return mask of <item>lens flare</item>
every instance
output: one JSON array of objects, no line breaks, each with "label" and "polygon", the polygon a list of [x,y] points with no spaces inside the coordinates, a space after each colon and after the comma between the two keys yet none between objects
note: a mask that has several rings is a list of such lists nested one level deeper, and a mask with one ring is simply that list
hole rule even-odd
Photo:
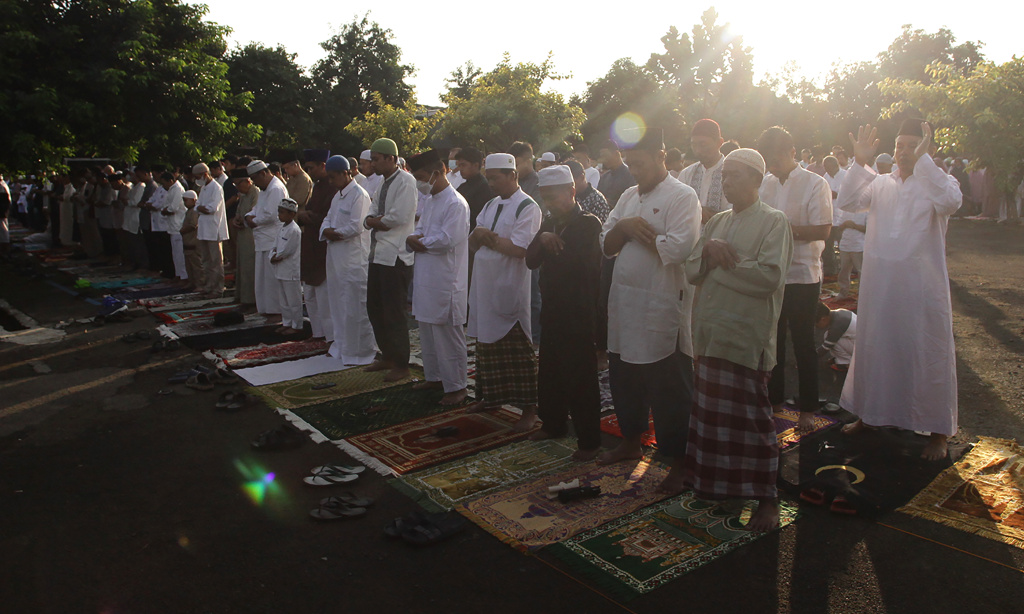
[{"label": "lens flare", "polygon": [[619,116],[613,123],[610,129],[610,138],[621,148],[630,148],[638,143],[644,136],[647,130],[646,121],[639,115],[632,112],[628,112]]},{"label": "lens flare", "polygon": [[275,482],[275,473],[266,471],[256,463],[247,464],[239,459],[234,459],[234,465],[245,480],[241,486],[243,491],[256,506],[263,506],[269,496],[277,494],[279,490],[278,486]]}]

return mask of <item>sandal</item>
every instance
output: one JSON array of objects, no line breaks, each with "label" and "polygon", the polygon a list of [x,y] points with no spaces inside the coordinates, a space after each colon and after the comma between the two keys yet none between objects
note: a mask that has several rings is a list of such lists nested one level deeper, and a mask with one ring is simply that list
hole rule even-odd
[{"label": "sandal", "polygon": [[856,507],[851,504],[843,495],[837,495],[834,499],[830,507],[831,512],[847,515],[857,515],[858,511]]},{"label": "sandal", "polygon": [[800,492],[800,499],[808,503],[815,505],[824,505],[826,498],[825,493],[821,490],[817,488],[806,488]]},{"label": "sandal", "polygon": [[429,520],[431,516],[441,516],[445,513],[437,514],[429,514],[420,510],[415,510],[408,515],[404,517],[394,519],[385,526],[384,531],[386,536],[394,538],[401,538],[403,533]]},{"label": "sandal", "polygon": [[320,500],[320,505],[336,505],[341,503],[353,506],[366,508],[372,505],[374,500],[358,496],[348,490],[335,496],[325,498]]},{"label": "sandal", "polygon": [[326,505],[321,503],[320,507],[309,512],[310,516],[318,520],[334,520],[346,518],[353,518],[365,515],[367,511],[365,507],[360,507],[337,501]]},{"label": "sandal", "polygon": [[251,446],[255,449],[262,451],[278,451],[296,448],[302,445],[306,439],[303,433],[288,423],[264,432],[259,435],[251,442]]},{"label": "sandal", "polygon": [[235,375],[226,369],[218,368],[210,374],[215,384],[220,385],[233,385],[238,383],[239,378]]},{"label": "sandal", "polygon": [[462,531],[467,526],[467,519],[455,513],[445,513],[429,518],[425,521],[402,532],[401,536],[406,542],[419,546],[426,546],[435,544],[450,538]]},{"label": "sandal", "polygon": [[362,465],[326,465],[315,467],[311,470],[311,474],[315,475],[323,471],[333,471],[357,474],[362,472],[367,468]]},{"label": "sandal", "polygon": [[226,411],[233,412],[250,407],[255,401],[257,397],[255,395],[251,395],[244,392],[238,392],[235,396],[233,401],[224,408]]},{"label": "sandal", "polygon": [[323,468],[323,470],[303,479],[306,484],[313,486],[327,486],[354,481],[359,478],[360,474],[334,470],[330,468]]},{"label": "sandal", "polygon": [[201,391],[209,391],[214,389],[214,385],[209,375],[203,373],[199,373],[188,378],[186,382],[186,386],[193,389]]},{"label": "sandal", "polygon": [[230,405],[236,401],[236,398],[239,393],[232,391],[222,393],[215,404],[215,408],[220,409],[227,409]]}]

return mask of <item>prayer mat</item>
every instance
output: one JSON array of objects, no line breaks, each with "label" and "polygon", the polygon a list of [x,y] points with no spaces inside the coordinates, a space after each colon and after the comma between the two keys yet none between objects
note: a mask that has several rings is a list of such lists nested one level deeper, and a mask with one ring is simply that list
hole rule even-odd
[{"label": "prayer mat", "polygon": [[[424,376],[421,368],[411,366],[409,378],[395,382],[385,382],[386,371],[367,372],[361,367],[356,367],[253,388],[252,391],[261,395],[273,406],[289,409],[305,407],[385,389],[403,390],[411,387],[410,382],[422,381]],[[415,405],[420,405],[421,399],[431,398],[435,404],[444,393],[436,390],[429,391],[416,391],[408,397]],[[409,414],[399,420],[376,425],[358,432],[375,429],[424,414]],[[353,433],[349,432],[329,439],[339,439]],[[387,402],[392,403],[401,399],[388,399]],[[377,406],[383,401],[372,403]]]},{"label": "prayer mat", "polygon": [[217,313],[229,311],[238,307],[237,305],[215,305],[213,306],[201,307],[189,309],[172,310],[154,313],[156,317],[168,324],[176,324],[188,320],[194,320],[202,318],[209,318]]},{"label": "prayer mat", "polygon": [[195,317],[169,326],[169,330],[179,337],[184,338],[210,334],[236,331],[265,326],[267,321],[266,317],[258,314],[252,314],[245,316],[244,321],[240,323],[224,326],[215,325],[213,317],[208,314],[203,317]]},{"label": "prayer mat", "polygon": [[[622,462],[604,466],[587,463],[497,492],[486,495],[456,508],[461,513],[492,535],[521,551],[536,549],[556,543],[652,504],[666,497],[654,491],[669,472],[666,468],[647,459],[638,461]],[[555,499],[548,499],[548,487],[579,478],[581,486],[599,486],[602,492],[600,496],[564,504]]]},{"label": "prayer mat", "polygon": [[91,281],[91,287],[97,289],[117,289],[142,286],[158,283],[161,279],[149,277],[139,277],[137,278],[115,279],[96,281]]},{"label": "prayer mat", "polygon": [[[780,452],[798,443],[803,439],[821,430],[837,424],[837,420],[820,414],[815,416],[815,430],[808,433],[799,433],[796,428],[799,417],[799,411],[788,407],[784,407],[781,411],[775,413],[773,419],[777,434]],[[622,438],[616,415],[612,413],[601,418],[601,431]],[[653,423],[653,417],[649,417],[650,429],[640,437],[643,446],[657,446]]]},{"label": "prayer mat", "polygon": [[235,348],[220,349],[212,352],[224,362],[226,366],[233,369],[239,369],[275,363],[324,354],[328,351],[329,343],[324,340],[309,339],[300,341],[289,341],[274,345],[260,344],[255,346]]},{"label": "prayer mat", "polygon": [[471,500],[525,481],[534,479],[542,475],[564,470],[574,463],[570,458],[577,446],[575,438],[567,438],[538,441],[522,441],[403,476],[391,481],[391,485],[430,511],[448,510]]},{"label": "prayer mat", "polygon": [[[274,344],[289,341],[296,341],[308,338],[312,336],[310,325],[307,321],[304,325],[304,331],[301,335],[289,336],[284,336],[276,332],[278,326],[261,324],[249,328],[215,327],[209,324],[215,332],[204,334],[197,333],[193,336],[182,337],[181,342],[190,348],[199,351],[237,347],[253,346],[261,343]],[[170,328],[176,334],[178,327],[188,326],[196,322],[207,324],[202,321],[187,321]],[[247,321],[251,318],[257,316],[246,316]]]},{"label": "prayer mat", "polygon": [[824,429],[802,439],[799,445],[786,450],[780,455],[778,481],[779,489],[797,499],[803,492],[813,489],[823,493],[825,507],[829,506],[835,496],[842,495],[861,517],[874,518],[906,504],[965,451],[966,444],[950,442],[949,447],[950,457],[938,462],[924,460],[920,456],[928,441],[927,437],[890,426],[847,436],[838,428]]},{"label": "prayer mat", "polygon": [[857,296],[850,296],[843,298],[837,296],[824,299],[821,301],[832,310],[845,309],[853,312],[857,312],[858,304],[858,300]]},{"label": "prayer mat", "polygon": [[[698,500],[690,492],[630,513],[554,545],[544,552],[552,554],[574,572],[615,597],[629,599],[651,591],[682,575],[709,563],[727,553],[768,534],[750,532],[744,528],[756,504],[752,500],[738,513],[722,509],[716,502]],[[786,526],[795,520],[798,513],[795,506],[782,501],[780,505],[780,526]]]},{"label": "prayer mat", "polygon": [[[444,412],[351,437],[338,445],[354,457],[383,474],[401,475],[499,446],[524,438],[529,433],[516,433],[511,429],[520,418],[518,413],[505,409],[466,414],[462,408],[452,410],[441,408]],[[429,412],[437,406],[435,400],[434,405],[426,407]]]},{"label": "prayer mat", "polygon": [[1024,548],[1024,449],[1014,441],[981,437],[978,443],[957,463],[943,472],[928,486],[899,511],[933,521],[1020,548]]},{"label": "prayer mat", "polygon": [[127,301],[141,301],[145,299],[152,299],[168,297],[172,297],[176,295],[181,295],[181,287],[167,282],[163,282],[143,287],[123,290],[110,294],[115,298]]}]

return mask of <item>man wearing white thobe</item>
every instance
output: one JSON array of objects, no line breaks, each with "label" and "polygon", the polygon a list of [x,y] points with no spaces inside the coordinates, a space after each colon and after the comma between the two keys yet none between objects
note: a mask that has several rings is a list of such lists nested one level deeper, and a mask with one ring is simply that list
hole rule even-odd
[{"label": "man wearing white thobe", "polygon": [[412,313],[419,323],[422,356],[426,381],[417,385],[421,388],[442,387],[445,393],[440,404],[451,405],[461,403],[467,395],[467,357],[464,324],[467,316],[469,207],[467,201],[449,182],[444,162],[435,149],[409,159],[409,165],[421,193],[427,196],[414,234],[408,237],[407,246],[416,253],[415,264]]},{"label": "man wearing white thobe", "polygon": [[212,298],[219,298],[224,289],[224,273],[222,243],[229,238],[223,188],[221,184],[212,177],[206,164],[200,163],[193,168],[193,175],[197,184],[201,188],[196,205],[199,216],[197,233],[198,251],[204,276],[205,284],[199,291]]},{"label": "man wearing white thobe", "polygon": [[893,426],[932,433],[922,456],[932,461],[947,457],[947,438],[957,432],[957,384],[951,301],[945,251],[945,237],[948,219],[963,203],[958,182],[932,162],[932,127],[921,120],[906,120],[897,135],[895,156],[899,171],[877,176],[868,166],[879,144],[872,126],[861,127],[854,142],[855,164],[848,172],[839,193],[838,206],[847,212],[868,211],[868,220],[864,248],[864,273],[860,288],[856,345],[840,404],[860,419],[843,430],[852,434],[870,426]]},{"label": "man wearing white thobe", "polygon": [[373,166],[372,157],[372,152],[369,150],[365,150],[360,154],[359,163],[359,172],[355,177],[355,179],[371,198],[371,203],[383,179],[381,175],[377,173]]},{"label": "man wearing white thobe", "polygon": [[376,352],[376,345],[366,308],[368,267],[370,247],[370,233],[363,227],[363,220],[370,210],[370,196],[349,175],[349,163],[342,155],[330,156],[325,165],[328,180],[338,191],[334,194],[329,211],[321,225],[320,240],[327,242],[326,279],[329,306],[331,314],[334,340],[329,349],[329,355],[342,361],[347,365],[364,365],[373,362]]},{"label": "man wearing white thobe", "polygon": [[184,204],[183,198],[185,191],[180,182],[176,181],[170,173],[164,173],[162,177],[166,192],[159,214],[162,218],[165,231],[170,240],[170,244],[174,275],[180,280],[188,280],[185,264],[184,245],[180,232],[187,210]]},{"label": "man wearing white thobe", "polygon": [[252,182],[261,189],[256,206],[245,216],[246,222],[253,231],[256,255],[255,262],[255,284],[257,312],[267,315],[279,315],[281,311],[276,288],[276,279],[270,262],[269,253],[273,249],[277,239],[280,222],[278,208],[281,201],[288,197],[288,192],[283,182],[271,173],[266,163],[261,160],[254,160],[246,168]]}]

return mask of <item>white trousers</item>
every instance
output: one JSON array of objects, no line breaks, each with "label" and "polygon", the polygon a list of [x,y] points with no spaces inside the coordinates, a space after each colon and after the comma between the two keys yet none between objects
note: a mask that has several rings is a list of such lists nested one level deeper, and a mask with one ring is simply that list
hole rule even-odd
[{"label": "white trousers", "polygon": [[[854,269],[859,273],[862,273],[863,256],[863,252],[846,252],[840,251],[840,270],[838,274],[838,280],[840,288],[840,297],[845,297],[849,295],[851,287],[851,276]],[[863,283],[863,278],[860,282]]]},{"label": "white trousers", "polygon": [[305,304],[309,317],[312,329],[312,337],[324,337],[328,343],[334,341],[333,328],[333,322],[327,285],[326,281],[317,287],[307,284],[302,285]]},{"label": "white trousers", "polygon": [[277,282],[273,265],[271,265],[269,256],[270,250],[262,251],[256,250],[255,255],[255,288],[257,311],[262,314],[281,314],[282,312],[278,296]]},{"label": "white trousers", "polygon": [[442,382],[445,393],[458,391],[467,387],[467,350],[464,330],[461,325],[439,325],[420,322],[419,326],[422,357],[426,382]]},{"label": "white trousers", "polygon": [[184,280],[188,279],[187,270],[185,260],[183,240],[180,233],[168,231],[171,244],[172,259],[175,271],[175,275],[180,279]]},{"label": "white trousers", "polygon": [[297,280],[276,280],[277,299],[280,306],[280,312],[282,316],[282,326],[298,329],[303,329],[303,306],[301,281]]}]

